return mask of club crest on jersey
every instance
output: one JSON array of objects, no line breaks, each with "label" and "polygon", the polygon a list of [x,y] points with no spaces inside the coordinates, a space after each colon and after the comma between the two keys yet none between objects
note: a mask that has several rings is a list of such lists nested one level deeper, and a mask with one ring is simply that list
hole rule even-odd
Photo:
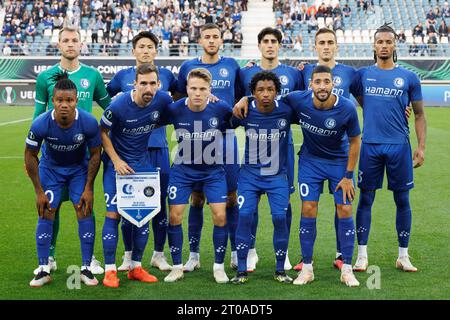
[{"label": "club crest on jersey", "polygon": [[397,77],[399,78],[395,78],[393,83],[395,87],[396,86],[398,88],[402,88],[404,86],[404,82],[403,78]]},{"label": "club crest on jersey", "polygon": [[79,144],[83,143],[85,138],[84,134],[79,133],[81,134],[77,134],[73,137],[73,141],[76,143],[80,143]]},{"label": "club crest on jersey", "polygon": [[28,138],[32,140],[36,139],[35,138],[35,136],[33,132],[31,131],[29,131],[29,133]]},{"label": "club crest on jersey", "polygon": [[123,193],[127,195],[131,195],[134,191],[134,189],[132,185],[130,184],[124,184],[122,189]]},{"label": "club crest on jersey", "polygon": [[221,68],[219,71],[220,76],[225,77],[227,77],[229,73],[227,69],[225,68]]},{"label": "club crest on jersey", "polygon": [[327,118],[324,123],[326,127],[326,128],[331,129],[333,129],[336,125],[336,120],[332,118]]},{"label": "club crest on jersey", "polygon": [[214,117],[209,119],[209,124],[210,128],[217,128],[219,123],[218,118]]},{"label": "club crest on jersey", "polygon": [[155,194],[155,190],[152,186],[148,186],[144,188],[143,192],[145,196],[150,198],[151,197]]},{"label": "club crest on jersey", "polygon": [[159,116],[159,111],[155,111],[151,113],[151,119],[154,121],[158,120]]},{"label": "club crest on jersey", "polygon": [[112,118],[112,111],[110,110],[106,110],[104,114],[104,115],[106,119],[111,120]]},{"label": "club crest on jersey", "polygon": [[90,83],[88,79],[84,78],[80,80],[80,84],[82,88],[87,89],[90,85]]},{"label": "club crest on jersey", "polygon": [[287,76],[282,75],[282,76],[279,77],[279,79],[282,85],[287,85],[289,82],[289,80]]},{"label": "club crest on jersey", "polygon": [[342,78],[338,76],[336,76],[333,78],[333,82],[335,86],[340,86],[342,83]]},{"label": "club crest on jersey", "polygon": [[277,123],[277,127],[280,129],[284,129],[287,125],[287,120],[285,119],[279,119]]}]

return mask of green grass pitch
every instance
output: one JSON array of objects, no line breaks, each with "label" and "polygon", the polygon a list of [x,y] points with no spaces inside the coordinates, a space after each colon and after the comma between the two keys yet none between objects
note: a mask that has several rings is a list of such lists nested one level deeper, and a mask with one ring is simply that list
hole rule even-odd
[{"label": "green grass pitch", "polygon": [[[379,266],[381,285],[380,289],[369,289],[366,284],[372,275],[367,273],[358,273],[357,277],[361,283],[360,288],[348,288],[339,282],[339,272],[331,267],[335,249],[335,234],[333,224],[334,209],[331,195],[325,194],[321,198],[318,221],[318,231],[314,255],[316,281],[303,287],[276,283],[272,278],[275,265],[272,241],[273,229],[266,197],[261,201],[257,246],[260,261],[248,284],[241,286],[215,284],[212,274],[213,259],[211,217],[206,208],[201,247],[201,268],[197,271],[187,274],[182,282],[168,284],[163,282],[164,273],[152,268],[151,273],[157,276],[160,282],[153,285],[128,281],[125,274],[120,274],[121,286],[117,289],[106,288],[101,285],[89,288],[82,285],[80,289],[69,290],[66,283],[70,275],[66,272],[69,265],[80,265],[81,259],[75,214],[69,203],[63,204],[57,254],[58,270],[52,274],[53,283],[38,290],[29,287],[33,269],[37,266],[35,231],[37,217],[34,192],[30,181],[24,173],[23,162],[24,141],[30,124],[33,111],[31,107],[10,107],[0,106],[0,188],[0,248],[1,264],[0,299],[178,299],[182,300],[203,299],[392,299],[449,299],[450,284],[448,280],[449,252],[448,238],[450,223],[449,197],[450,193],[450,108],[426,108],[428,134],[425,166],[415,170],[415,187],[411,193],[413,221],[410,249],[413,264],[419,268],[419,272],[412,274],[396,270],[397,242],[395,228],[395,207],[391,192],[385,189],[378,191],[373,209],[372,228],[369,245],[369,264]],[[101,169],[96,181],[95,207],[97,226],[95,252],[97,258],[103,262],[101,232],[104,219],[104,206]],[[300,200],[297,192],[291,198],[293,206],[293,217],[289,248],[290,261],[294,264],[300,256],[298,229],[300,214]],[[148,268],[154,241],[151,234],[143,262],[144,267]],[[186,211],[184,222],[184,262],[188,256]],[[298,127],[293,125],[297,151],[302,139]],[[226,257],[226,269],[230,277],[235,274],[229,267],[230,255],[228,250]],[[116,262],[120,264],[123,246],[120,239]],[[413,148],[417,145],[413,131],[411,137]],[[95,115],[99,119],[102,111],[95,107]],[[292,277],[296,276],[295,271],[289,271]],[[412,131],[415,127],[410,119]],[[170,256],[166,245],[166,256]],[[243,138],[240,134],[241,147]]]}]

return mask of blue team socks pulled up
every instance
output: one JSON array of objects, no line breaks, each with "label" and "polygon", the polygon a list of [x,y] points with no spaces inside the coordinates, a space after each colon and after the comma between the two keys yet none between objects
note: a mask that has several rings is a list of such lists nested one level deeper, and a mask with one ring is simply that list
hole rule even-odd
[{"label": "blue team socks pulled up", "polygon": [[252,223],[252,215],[240,215],[238,221],[238,225],[236,231],[236,246],[238,261],[238,271],[241,272],[247,271],[247,257],[251,242],[250,238]]},{"label": "blue team socks pulled up", "polygon": [[158,252],[163,252],[166,240],[167,234],[167,227],[168,223],[167,219],[166,204],[165,199],[161,201],[161,209],[159,213],[152,219],[152,228],[154,236],[154,250]]},{"label": "blue team socks pulled up", "polygon": [[148,241],[149,233],[149,223],[147,222],[146,224],[141,227],[136,227],[138,226],[133,225],[133,240],[132,257],[132,261],[141,262],[142,258],[146,245]]},{"label": "blue team socks pulled up", "polygon": [[348,218],[338,218],[338,230],[340,246],[343,260],[345,264],[352,265],[352,259],[354,247],[355,231],[353,216]]},{"label": "blue team socks pulled up", "polygon": [[337,212],[337,208],[335,207],[334,223],[336,238],[336,252],[341,253],[342,253],[341,250],[339,234],[339,220]]},{"label": "blue team socks pulled up", "polygon": [[133,241],[133,224],[124,218],[122,216],[121,221],[121,225],[122,237],[124,245],[125,251],[132,251]]},{"label": "blue team socks pulled up", "polygon": [[394,191],[394,199],[397,207],[396,214],[396,227],[398,238],[399,247],[403,248],[407,248],[409,243],[410,234],[412,222],[412,216],[410,204],[409,199],[409,190],[405,191]]},{"label": "blue team socks pulled up", "polygon": [[360,196],[357,209],[356,218],[356,227],[358,243],[360,245],[367,245],[368,240],[370,231],[371,221],[371,210],[375,197],[375,191],[367,191],[361,190]]},{"label": "blue team socks pulled up", "polygon": [[168,237],[168,241],[171,254],[173,262],[173,265],[178,265],[182,264],[182,257],[183,235],[182,224],[176,225],[171,225],[169,224],[167,231]]},{"label": "blue team socks pulled up", "polygon": [[231,207],[227,207],[226,210],[227,228],[228,234],[230,241],[230,245],[231,251],[236,251],[236,246],[235,242],[237,225],[238,221],[239,213],[238,206],[233,206]]},{"label": "blue team socks pulled up", "polygon": [[253,249],[255,248],[256,239],[257,229],[259,220],[258,207],[255,213],[254,212],[251,228],[251,236],[250,248]]},{"label": "blue team socks pulled up", "polygon": [[203,225],[203,207],[198,207],[190,206],[189,212],[188,223],[188,236],[190,248],[190,252],[199,252],[199,247],[201,236],[202,229]]},{"label": "blue team socks pulled up", "polygon": [[225,226],[218,226],[214,225],[213,232],[213,241],[215,253],[215,263],[220,264],[222,264],[224,261],[227,245],[227,240],[228,236],[227,227]]},{"label": "blue team socks pulled up", "polygon": [[283,212],[283,214],[273,214],[272,219],[274,227],[273,242],[275,252],[276,260],[276,271],[284,271],[284,262],[285,262],[288,245],[288,238],[289,240],[287,225],[286,216]]},{"label": "blue team socks pulled up", "polygon": [[312,260],[314,244],[316,236],[316,218],[307,218],[302,216],[300,222],[300,226],[299,235],[300,241],[303,260],[304,264],[311,264]]},{"label": "blue team socks pulled up", "polygon": [[36,232],[36,241],[38,260],[39,265],[48,265],[48,260],[53,231],[53,221],[45,219],[38,218],[38,222]]},{"label": "blue team socks pulled up", "polygon": [[90,217],[84,219],[78,220],[78,233],[80,241],[81,246],[82,262],[82,266],[90,266],[93,253],[94,249],[95,235],[95,224],[94,219],[91,215]]},{"label": "blue team socks pulled up", "polygon": [[117,246],[118,238],[118,225],[120,221],[119,219],[113,219],[105,216],[105,220],[102,232],[103,251],[104,255],[104,260],[105,264],[115,264],[115,258]]}]

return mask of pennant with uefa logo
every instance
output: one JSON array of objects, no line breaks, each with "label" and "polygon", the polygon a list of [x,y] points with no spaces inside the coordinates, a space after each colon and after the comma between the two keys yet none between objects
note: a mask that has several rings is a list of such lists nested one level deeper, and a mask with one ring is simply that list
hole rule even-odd
[{"label": "pennant with uefa logo", "polygon": [[160,198],[161,194],[160,187],[160,177],[158,169],[142,169],[138,170],[135,170],[135,174],[125,175],[116,174],[117,206],[119,214],[138,227],[142,227],[144,225],[157,214],[159,213],[161,208],[160,203]]}]

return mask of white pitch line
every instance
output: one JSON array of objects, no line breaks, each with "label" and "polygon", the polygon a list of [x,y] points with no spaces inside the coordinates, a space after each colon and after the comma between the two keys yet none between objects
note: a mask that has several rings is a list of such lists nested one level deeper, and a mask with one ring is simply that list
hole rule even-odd
[{"label": "white pitch line", "polygon": [[27,121],[32,120],[32,118],[24,118],[26,119],[21,119],[13,121],[0,123],[0,126],[5,126],[11,124],[19,123]]},{"label": "white pitch line", "polygon": [[0,160],[7,159],[23,159],[23,156],[0,156]]}]

